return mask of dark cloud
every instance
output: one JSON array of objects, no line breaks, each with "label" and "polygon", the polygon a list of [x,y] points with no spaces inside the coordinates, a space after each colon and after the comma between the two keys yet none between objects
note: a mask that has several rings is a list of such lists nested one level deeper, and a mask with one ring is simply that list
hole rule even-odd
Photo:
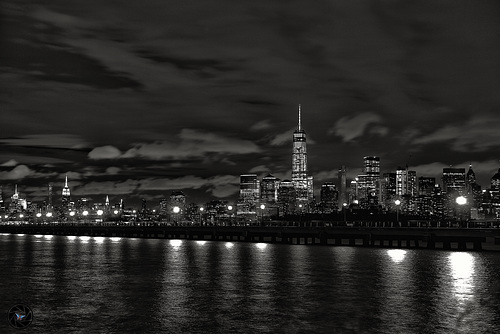
[{"label": "dark cloud", "polygon": [[[8,0],[1,3],[0,56],[0,113],[2,125],[0,160],[3,176],[24,175],[23,180],[43,185],[55,174],[58,180],[68,171],[75,181],[76,195],[96,194],[100,187],[111,194],[157,198],[180,178],[178,185],[185,184],[191,196],[234,196],[238,181],[215,185],[208,180],[216,175],[237,175],[251,171],[290,178],[291,138],[297,122],[297,104],[303,105],[303,122],[308,138],[309,168],[318,183],[334,179],[339,165],[346,165],[353,176],[360,170],[364,155],[380,155],[383,168],[388,170],[408,162],[427,174],[446,165],[472,161],[487,182],[497,154],[500,92],[500,9],[497,1],[472,2],[464,0],[402,2],[398,1],[297,2],[261,1],[246,3],[231,1],[202,2],[120,1],[120,5],[94,0],[84,1],[55,0],[48,3]],[[139,180],[164,180],[165,189],[146,189]]]}]

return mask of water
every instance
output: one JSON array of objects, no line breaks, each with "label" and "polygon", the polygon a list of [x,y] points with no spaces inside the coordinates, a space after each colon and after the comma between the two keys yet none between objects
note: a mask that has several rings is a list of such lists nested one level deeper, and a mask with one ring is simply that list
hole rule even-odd
[{"label": "water", "polygon": [[3,314],[0,323],[0,333],[19,333],[7,324],[7,310],[17,303],[27,304],[34,312],[34,321],[23,333],[85,332],[90,333],[307,333],[500,333],[500,253],[486,252],[464,252],[238,243],[169,240],[16,235],[0,235],[0,308]]}]

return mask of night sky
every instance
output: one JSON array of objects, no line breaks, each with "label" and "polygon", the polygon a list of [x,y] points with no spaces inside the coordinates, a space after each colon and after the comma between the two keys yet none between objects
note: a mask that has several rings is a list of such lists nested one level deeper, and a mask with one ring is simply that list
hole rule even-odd
[{"label": "night sky", "polygon": [[21,1],[5,0],[0,3],[0,182],[5,200],[12,195],[15,183],[29,201],[45,200],[47,183],[52,182],[58,199],[67,173],[73,200],[83,195],[101,203],[108,194],[113,204],[123,197],[130,205],[144,198],[154,203],[174,190],[183,190],[190,201],[201,202],[211,199],[236,200],[240,174],[253,173],[263,176],[270,173],[283,179],[291,177],[291,135],[297,124],[297,104],[302,104],[302,123],[308,137],[309,173],[314,176],[316,190],[324,181],[336,181],[339,167],[346,164],[350,178],[361,172],[364,155],[380,155],[382,173],[407,165],[420,176],[440,177],[444,166],[468,168],[470,162],[484,189],[499,167],[500,127],[500,2],[463,0],[381,1],[254,1],[84,0]]}]

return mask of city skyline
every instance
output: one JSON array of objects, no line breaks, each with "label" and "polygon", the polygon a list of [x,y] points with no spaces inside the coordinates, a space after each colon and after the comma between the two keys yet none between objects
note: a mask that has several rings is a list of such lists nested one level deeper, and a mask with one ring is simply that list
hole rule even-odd
[{"label": "city skyline", "polygon": [[296,127],[296,107],[302,103],[302,122],[308,137],[308,172],[314,179],[316,197],[322,182],[336,182],[339,167],[345,164],[349,180],[361,173],[363,156],[380,156],[382,172],[407,165],[419,175],[439,178],[444,167],[468,167],[471,162],[480,184],[485,188],[498,169],[500,89],[500,58],[498,6],[495,2],[445,2],[438,5],[429,0],[401,7],[397,2],[375,3],[316,3],[305,6],[298,3],[284,7],[274,3],[244,5],[230,2],[172,6],[162,3],[143,5],[125,2],[120,7],[101,3],[57,2],[35,6],[23,1],[2,2],[2,33],[0,37],[0,111],[3,125],[0,140],[0,183],[7,196],[16,183],[34,201],[46,196],[46,184],[62,185],[67,174],[73,196],[98,197],[100,193],[114,200],[134,193],[133,203],[139,203],[142,197],[154,202],[176,190],[183,190],[192,201],[201,202],[210,198],[237,198],[240,174],[255,173],[261,178],[269,173],[286,180],[292,177],[291,163],[292,135]]}]

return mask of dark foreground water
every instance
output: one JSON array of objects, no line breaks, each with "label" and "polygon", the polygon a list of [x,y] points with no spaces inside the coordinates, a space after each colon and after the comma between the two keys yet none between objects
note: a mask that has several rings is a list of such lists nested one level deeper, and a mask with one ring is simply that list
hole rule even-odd
[{"label": "dark foreground water", "polygon": [[[0,333],[67,333],[76,332],[99,333],[406,333],[500,333],[500,253],[460,252],[266,244],[54,236],[0,235],[0,304],[3,314],[0,324]],[[7,321],[7,310],[17,303],[27,304],[33,310],[34,320],[31,326],[23,330],[11,329]]]}]

